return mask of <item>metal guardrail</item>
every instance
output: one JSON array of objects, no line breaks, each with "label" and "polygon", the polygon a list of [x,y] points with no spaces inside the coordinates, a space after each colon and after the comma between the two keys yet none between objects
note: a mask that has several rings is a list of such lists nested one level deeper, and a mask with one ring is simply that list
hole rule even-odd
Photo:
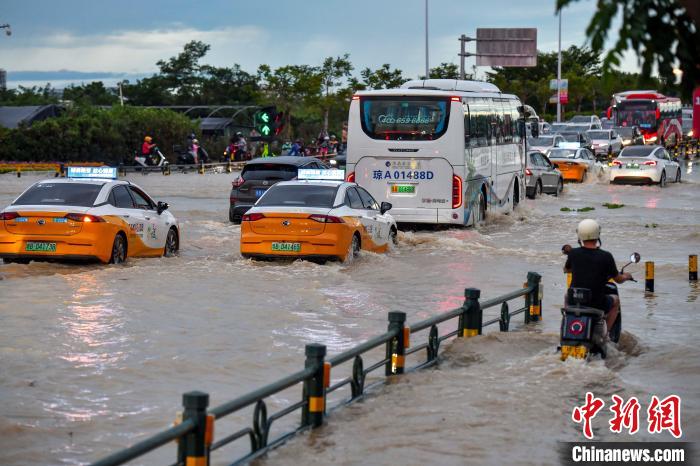
[{"label": "metal guardrail", "polygon": [[231,173],[235,171],[241,171],[246,163],[242,161],[235,162],[222,162],[191,164],[170,164],[163,166],[154,166],[126,165],[120,164],[118,168],[120,176],[126,176],[127,173],[140,173],[144,174],[155,173],[161,173],[164,175],[169,175],[173,172],[195,172],[203,174],[209,171],[214,171],[222,173]]},{"label": "metal guardrail", "polygon": [[[255,391],[208,410],[209,394],[196,391],[183,394],[183,410],[181,420],[175,426],[154,435],[130,447],[95,462],[92,466],[113,466],[120,465],[146,454],[174,440],[178,441],[177,461],[174,465],[208,466],[211,453],[242,438],[249,438],[250,452],[232,463],[244,464],[279,446],[300,431],[321,426],[327,413],[327,395],[349,385],[350,397],[338,402],[331,410],[361,399],[373,387],[383,383],[390,377],[432,366],[438,362],[440,343],[452,337],[466,338],[481,335],[483,328],[498,323],[501,332],[509,331],[511,317],[523,313],[525,324],[540,320],[542,294],[541,275],[530,271],[522,288],[490,300],[480,301],[480,289],[466,288],[464,304],[458,308],[407,326],[405,312],[388,312],[388,331],[326,360],[326,345],[306,344],[304,369]],[[246,427],[213,442],[215,421],[254,404],[252,427]],[[268,416],[265,399],[297,384],[303,384],[302,400]],[[301,421],[298,427],[282,434],[270,441],[269,436],[273,422],[301,409]],[[353,360],[351,376],[330,385],[330,369]],[[364,369],[363,354],[385,346],[385,357]],[[406,357],[426,349],[426,360],[406,369]],[[429,329],[428,342],[410,348],[411,335]],[[437,325],[458,318],[456,329],[439,337]],[[483,310],[501,305],[500,317],[483,322]],[[365,387],[366,376],[383,367],[385,377]],[[525,297],[524,306],[510,312],[507,302],[520,297]]]}]

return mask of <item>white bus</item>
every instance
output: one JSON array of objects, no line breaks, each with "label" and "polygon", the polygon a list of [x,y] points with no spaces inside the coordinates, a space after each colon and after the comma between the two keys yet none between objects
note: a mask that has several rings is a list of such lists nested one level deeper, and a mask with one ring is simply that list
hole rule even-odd
[{"label": "white bus", "polygon": [[496,86],[485,82],[432,79],[406,82],[400,89],[393,89],[357,92],[353,97],[349,113],[347,157],[347,177],[369,191],[379,202],[386,201],[393,204],[391,214],[399,223],[415,223],[472,225],[483,220],[488,212],[512,210],[525,194],[524,184],[525,152],[523,107],[516,95],[502,94]]}]

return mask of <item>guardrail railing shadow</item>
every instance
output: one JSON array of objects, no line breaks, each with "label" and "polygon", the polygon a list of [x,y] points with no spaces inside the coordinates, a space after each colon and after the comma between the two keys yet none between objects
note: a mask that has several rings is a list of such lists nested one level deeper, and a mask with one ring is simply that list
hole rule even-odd
[{"label": "guardrail railing shadow", "polygon": [[[388,378],[435,365],[439,359],[439,349],[442,342],[453,337],[468,338],[482,334],[482,328],[497,324],[502,332],[509,332],[511,317],[523,313],[525,324],[540,320],[542,294],[541,275],[530,271],[522,288],[492,299],[480,301],[480,289],[466,288],[463,306],[407,326],[405,312],[389,312],[387,331],[326,360],[326,345],[306,344],[304,368],[273,383],[209,410],[209,395],[197,390],[183,394],[183,410],[176,425],[94,463],[93,466],[111,466],[120,465],[146,454],[174,440],[178,441],[177,460],[175,465],[192,466],[208,466],[211,453],[238,440],[248,438],[251,451],[232,463],[243,464],[261,456],[303,430],[322,426],[328,411],[326,404],[328,395],[349,385],[351,395],[339,401],[330,411],[360,399],[373,387],[385,383]],[[254,405],[252,425],[232,433],[214,442],[214,421]],[[297,384],[302,384],[302,399],[268,416],[265,399]],[[274,422],[298,410],[301,411],[301,422],[296,428],[280,434],[273,440],[268,439]],[[352,375],[331,385],[330,370],[352,360]],[[385,346],[385,357],[365,369],[362,355]],[[410,343],[411,335],[429,329],[427,342],[411,348]],[[453,319],[457,319],[457,329],[440,336],[437,326]],[[425,360],[406,369],[406,357],[425,350]],[[501,305],[499,317],[483,322],[483,310]],[[366,376],[384,367],[384,377],[365,387]],[[507,302],[520,297],[525,297],[523,306],[511,312]]]}]

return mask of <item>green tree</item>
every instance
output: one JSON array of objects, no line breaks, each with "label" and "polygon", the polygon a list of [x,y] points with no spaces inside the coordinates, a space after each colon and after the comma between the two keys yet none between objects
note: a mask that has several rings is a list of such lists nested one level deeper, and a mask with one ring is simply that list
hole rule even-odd
[{"label": "green tree", "polygon": [[[660,77],[672,84],[676,79],[672,69],[676,66],[683,72],[680,85],[683,96],[688,98],[696,86],[700,85],[700,22],[700,3],[696,0],[598,0],[598,9],[592,18],[586,32],[594,53],[602,52],[611,29],[617,17],[621,19],[618,39],[612,49],[606,54],[602,68],[607,72],[620,65],[620,60],[625,50],[632,49],[640,59],[642,79],[650,77],[655,67]],[[557,0],[557,9],[560,9],[578,0]]]},{"label": "green tree", "polygon": [[196,100],[202,104],[218,104],[223,105],[246,104],[255,102],[259,97],[260,88],[256,76],[242,70],[238,64],[234,64],[231,68],[219,68],[207,65],[202,67],[203,79],[201,85],[201,90]]},{"label": "green tree", "polygon": [[184,45],[184,51],[166,61],[160,60],[156,63],[160,70],[160,76],[170,92],[175,95],[177,103],[189,104],[194,100],[201,90],[203,80],[202,73],[202,66],[198,63],[206,54],[211,46],[200,41],[191,41]]},{"label": "green tree", "polygon": [[337,94],[350,76],[353,69],[353,66],[349,60],[349,54],[345,54],[344,56],[335,58],[331,57],[327,57],[319,69],[321,85],[321,98],[320,100],[323,113],[323,132],[328,133],[329,117],[330,110],[337,105]]},{"label": "green tree", "polygon": [[48,82],[45,87],[35,86],[29,87],[19,86],[16,90],[12,89],[0,90],[0,105],[11,106],[32,106],[52,104],[58,103],[58,97],[51,86]]},{"label": "green tree", "polygon": [[350,78],[350,86],[353,90],[378,89],[382,89],[397,88],[407,80],[400,69],[392,69],[389,63],[383,65],[374,71],[367,67],[360,72],[361,81],[354,77]]},{"label": "green tree", "polygon": [[[444,62],[439,65],[435,67],[430,69],[429,76],[430,79],[459,79],[459,68],[457,64]],[[423,76],[421,79],[425,79]]]},{"label": "green tree", "polygon": [[106,89],[102,81],[95,81],[88,84],[77,86],[72,86],[68,87],[63,90],[63,99],[66,100],[72,101],[79,104],[100,105],[112,105],[118,102],[118,97],[112,90]]}]

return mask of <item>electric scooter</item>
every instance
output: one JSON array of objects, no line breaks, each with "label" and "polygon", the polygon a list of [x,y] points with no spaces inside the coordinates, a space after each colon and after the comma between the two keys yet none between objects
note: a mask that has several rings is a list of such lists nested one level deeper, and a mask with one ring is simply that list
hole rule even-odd
[{"label": "electric scooter", "polygon": [[[589,306],[591,299],[591,290],[584,288],[568,288],[565,307],[561,309],[562,315],[562,321],[560,331],[560,343],[561,361],[565,360],[569,357],[589,360],[594,354],[600,354],[601,358],[605,359],[607,355],[606,345],[608,338],[614,343],[618,343],[621,335],[622,310],[620,304],[616,320],[609,332],[607,328],[604,311]],[[606,285],[606,295],[619,295],[616,283],[611,280]],[[630,261],[621,268],[621,274],[628,265],[640,262],[641,258],[640,254],[635,252],[630,257]],[[571,247],[567,245],[562,248],[563,254],[567,254]]]}]

